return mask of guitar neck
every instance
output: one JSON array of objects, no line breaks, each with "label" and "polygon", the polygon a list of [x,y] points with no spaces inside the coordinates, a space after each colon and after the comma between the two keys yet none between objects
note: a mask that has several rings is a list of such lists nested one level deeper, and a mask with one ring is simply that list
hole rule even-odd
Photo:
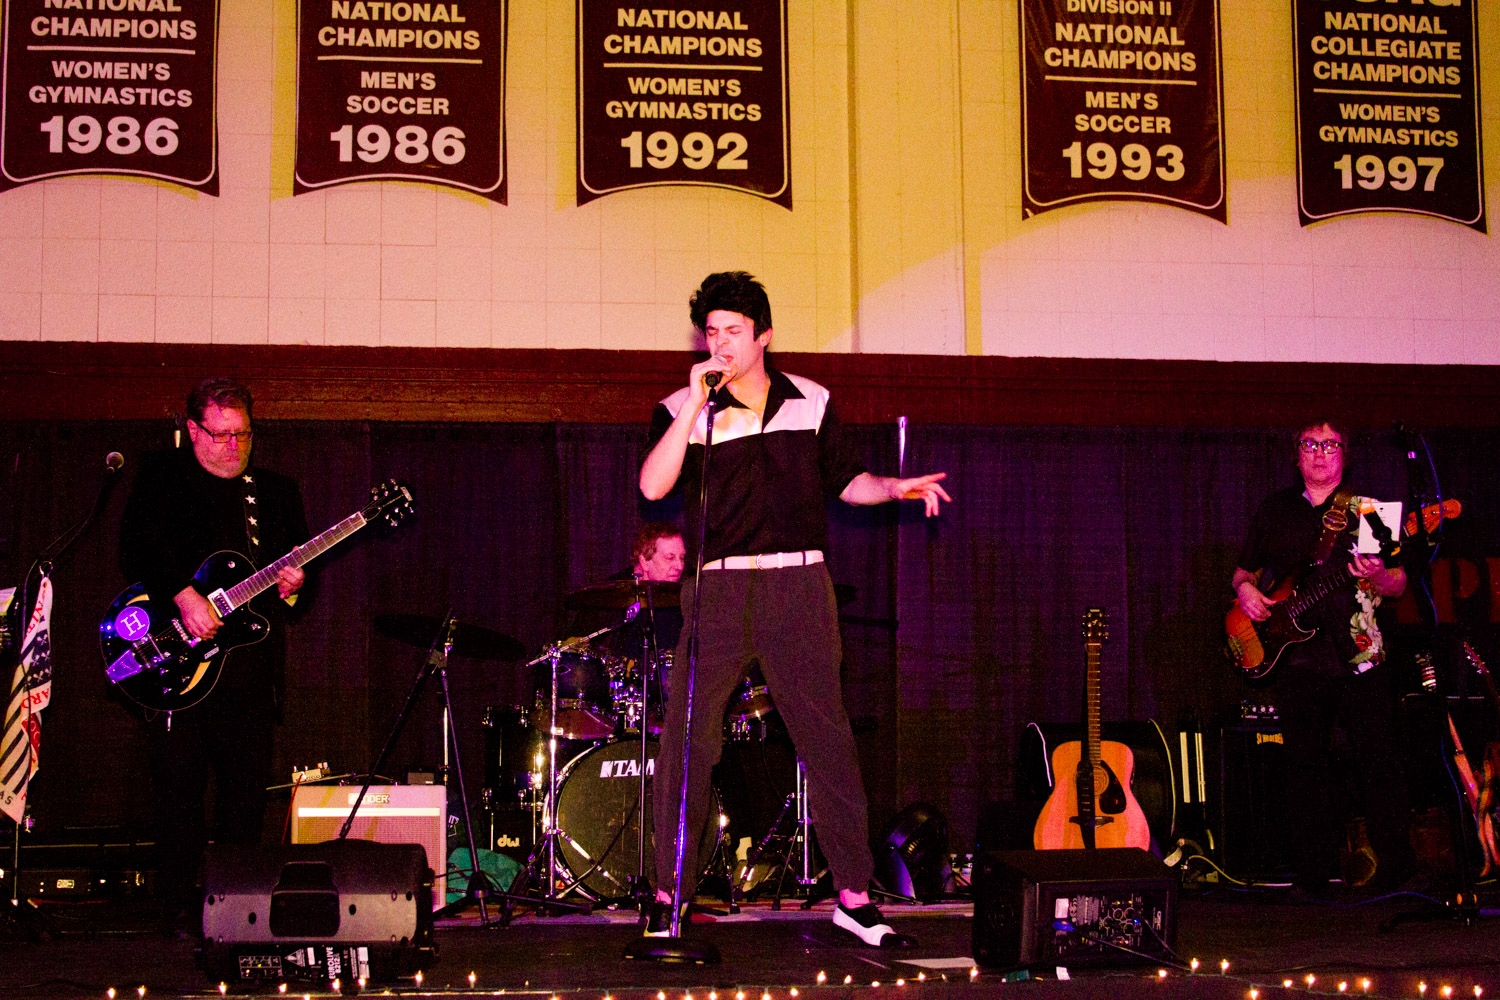
[{"label": "guitar neck", "polygon": [[1355,581],[1355,577],[1350,573],[1346,564],[1328,569],[1319,575],[1310,583],[1298,589],[1296,599],[1288,604],[1288,613],[1294,620],[1328,596],[1347,588]]},{"label": "guitar neck", "polygon": [[243,581],[225,590],[225,596],[230,602],[231,610],[245,604],[275,584],[281,569],[286,567],[299,568],[316,558],[366,525],[367,521],[361,512],[356,512],[302,545],[296,547],[280,558],[264,567]]},{"label": "guitar neck", "polygon": [[1086,659],[1084,756],[1092,769],[1099,767],[1101,756],[1101,702],[1100,691],[1101,681],[1100,668],[1102,643],[1090,641],[1085,643]]}]

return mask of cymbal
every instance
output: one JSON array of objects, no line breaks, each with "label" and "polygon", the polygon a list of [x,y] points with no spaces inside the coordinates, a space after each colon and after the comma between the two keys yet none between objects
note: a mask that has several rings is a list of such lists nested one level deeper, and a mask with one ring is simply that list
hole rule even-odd
[{"label": "cymbal", "polygon": [[681,586],[679,582],[619,580],[584,587],[569,593],[564,600],[564,607],[569,610],[591,609],[624,610],[639,601],[644,602],[645,587],[651,587],[653,607],[679,607]]},{"label": "cymbal", "polygon": [[[476,624],[460,621],[456,625],[452,654],[476,659],[509,661],[519,659],[525,654],[525,647],[511,636]],[[444,624],[444,620],[429,615],[411,614],[382,614],[374,617],[374,625],[377,632],[402,642],[425,648],[432,646]]]}]

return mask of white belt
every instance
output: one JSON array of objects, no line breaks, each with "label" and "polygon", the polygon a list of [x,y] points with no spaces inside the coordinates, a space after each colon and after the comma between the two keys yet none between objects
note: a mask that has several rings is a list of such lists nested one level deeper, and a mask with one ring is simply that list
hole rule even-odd
[{"label": "white belt", "polygon": [[816,564],[824,561],[824,553],[820,550],[806,550],[804,551],[774,553],[745,556],[731,556],[704,563],[703,570],[736,569],[775,569]]}]

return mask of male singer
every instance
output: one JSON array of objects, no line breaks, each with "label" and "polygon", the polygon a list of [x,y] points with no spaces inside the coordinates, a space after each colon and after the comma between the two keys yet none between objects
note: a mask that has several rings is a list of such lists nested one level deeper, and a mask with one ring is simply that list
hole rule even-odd
[{"label": "male singer", "polygon": [[[750,661],[756,658],[807,771],[812,817],[839,896],[833,923],[871,946],[894,947],[912,943],[887,925],[866,892],[874,867],[867,841],[867,804],[839,682],[841,646],[833,588],[823,560],[827,541],[826,495],[860,506],[916,498],[932,517],[949,497],[939,483],[945,473],[901,480],[871,475],[845,451],[828,390],[812,381],[768,368],[766,353],[773,336],[769,299],[761,283],[739,271],[710,274],[690,299],[690,320],[705,336],[712,357],[691,367],[687,386],[657,404],[640,478],[641,493],[653,501],[684,485],[688,543],[696,549],[700,528],[700,488],[711,377],[719,385],[710,464],[697,670],[695,683],[682,899],[692,899],[699,867],[696,849],[708,812],[711,767],[720,759],[723,709]],[[694,580],[688,579],[681,595],[686,624],[678,651],[654,785],[657,905],[647,913],[647,936],[670,934],[684,728]]]}]

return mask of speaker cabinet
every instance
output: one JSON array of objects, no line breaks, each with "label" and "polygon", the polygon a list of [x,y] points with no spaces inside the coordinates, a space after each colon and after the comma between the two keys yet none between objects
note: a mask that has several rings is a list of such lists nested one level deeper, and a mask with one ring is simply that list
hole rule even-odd
[{"label": "speaker cabinet", "polygon": [[422,846],[346,840],[317,844],[262,848],[213,844],[206,854],[203,875],[202,943],[198,961],[208,977],[228,982],[310,980],[386,980],[432,966],[435,956],[431,900],[432,875]]},{"label": "speaker cabinet", "polygon": [[[424,850],[428,865],[435,874],[433,889],[433,909],[443,906],[446,888],[446,839],[447,787],[438,785],[372,785],[360,803],[358,813],[350,829],[349,838],[392,844],[419,844]],[[294,792],[290,839],[293,844],[315,844],[336,839],[359,793],[359,786],[299,786]]]},{"label": "speaker cabinet", "polygon": [[1289,868],[1288,821],[1285,785],[1285,748],[1278,723],[1273,720],[1248,720],[1224,727],[1220,733],[1220,793],[1218,828],[1222,867],[1237,879],[1283,876]]},{"label": "speaker cabinet", "polygon": [[1132,847],[1089,850],[992,851],[976,856],[973,873],[974,914],[972,947],[975,961],[986,968],[1010,969],[1034,965],[1081,967],[1130,964],[1169,959],[1176,928],[1178,877],[1147,851]]}]

